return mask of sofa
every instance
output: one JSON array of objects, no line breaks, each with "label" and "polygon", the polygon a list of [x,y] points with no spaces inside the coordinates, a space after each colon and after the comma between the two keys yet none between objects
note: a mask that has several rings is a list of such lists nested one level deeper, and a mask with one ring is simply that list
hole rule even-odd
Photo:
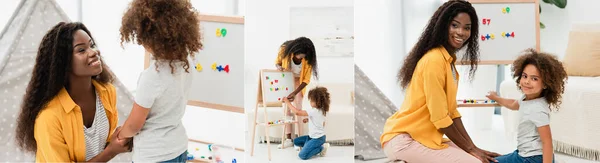
[{"label": "sofa", "polygon": [[[600,159],[600,129],[600,24],[578,24],[574,25],[569,35],[569,41],[564,59],[562,61],[565,68],[569,76],[566,84],[559,111],[553,111],[551,114],[551,121],[550,123],[555,151],[586,159],[599,161]],[[502,114],[505,124],[505,130],[508,138],[516,141],[517,130],[519,119],[518,112],[502,108]],[[517,99],[521,97],[522,93],[518,90],[514,79],[507,79],[501,83],[499,94],[504,97]]]}]

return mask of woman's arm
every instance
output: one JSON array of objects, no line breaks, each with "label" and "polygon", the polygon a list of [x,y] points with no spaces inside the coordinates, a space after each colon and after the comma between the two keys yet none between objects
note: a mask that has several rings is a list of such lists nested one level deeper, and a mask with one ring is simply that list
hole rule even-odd
[{"label": "woman's arm", "polygon": [[130,114],[127,120],[126,120],[120,133],[117,134],[117,138],[120,140],[127,138],[131,138],[139,132],[143,126],[146,120],[147,116],[149,112],[149,109],[141,106],[134,102],[134,105]]},{"label": "woman's arm", "polygon": [[303,89],[307,86],[307,83],[302,82],[294,91],[287,96],[287,99],[292,100],[294,99],[295,95],[296,95]]},{"label": "woman's arm", "polygon": [[519,110],[519,105],[517,100],[511,99],[503,98],[497,95],[497,93],[493,91],[490,91],[486,97],[490,99],[495,101],[502,106],[512,110]]},{"label": "woman's arm", "polygon": [[301,110],[295,107],[290,103],[289,99],[285,98],[284,99],[285,104],[286,102],[287,107],[291,109],[294,114],[298,116],[308,116],[307,112],[303,110]]},{"label": "woman's arm", "polygon": [[541,142],[542,140],[543,163],[552,163],[554,155],[553,154],[553,148],[551,132],[549,125],[545,125],[537,128],[539,135],[540,133]]}]

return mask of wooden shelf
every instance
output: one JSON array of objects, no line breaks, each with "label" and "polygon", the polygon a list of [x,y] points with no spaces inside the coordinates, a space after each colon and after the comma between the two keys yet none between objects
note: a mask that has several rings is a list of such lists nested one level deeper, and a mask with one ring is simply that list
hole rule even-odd
[{"label": "wooden shelf", "polygon": [[476,103],[466,103],[462,102],[465,100],[457,100],[458,107],[493,107],[502,106],[497,103],[496,102],[492,103],[489,102],[491,100],[488,100],[488,102],[489,103],[485,103],[486,100],[484,99],[471,99],[476,101]]},{"label": "wooden shelf", "polygon": [[257,125],[264,126],[270,126],[268,127],[275,126],[279,126],[287,124],[291,124],[298,123],[298,121],[292,121],[288,122],[275,124],[259,123],[257,123]]}]

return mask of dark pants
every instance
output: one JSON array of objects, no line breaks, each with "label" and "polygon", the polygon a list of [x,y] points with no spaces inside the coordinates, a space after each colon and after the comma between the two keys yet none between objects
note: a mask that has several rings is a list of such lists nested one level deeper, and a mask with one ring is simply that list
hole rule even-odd
[{"label": "dark pants", "polygon": [[[527,157],[522,157],[518,154],[518,150],[516,150],[512,153],[496,157],[495,159],[499,162],[497,163],[542,163],[543,161],[543,157],[542,155],[538,155]],[[554,163],[554,158],[552,162]],[[493,162],[492,162],[490,163],[495,163]]]},{"label": "dark pants", "polygon": [[187,154],[188,154],[187,150],[180,155],[171,160],[163,161],[163,163],[175,163],[175,162],[179,163],[183,163],[187,162]]}]

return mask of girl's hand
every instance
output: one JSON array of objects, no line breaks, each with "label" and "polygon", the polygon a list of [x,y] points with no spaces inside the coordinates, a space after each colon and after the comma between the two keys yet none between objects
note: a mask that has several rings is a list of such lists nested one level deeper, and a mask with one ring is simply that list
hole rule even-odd
[{"label": "girl's hand", "polygon": [[288,98],[287,97],[283,97],[283,102],[288,103],[290,102]]},{"label": "girl's hand", "polygon": [[131,141],[131,138],[125,139],[120,139],[117,137],[119,134],[121,130],[121,127],[117,127],[110,140],[111,140],[105,150],[107,150],[112,153],[117,154],[121,153],[128,152],[132,149],[131,148],[128,144],[130,144],[129,141]]},{"label": "girl's hand", "polygon": [[498,96],[499,97],[495,91],[489,91],[487,95],[485,96],[488,98],[492,100],[498,101],[497,100]]}]

